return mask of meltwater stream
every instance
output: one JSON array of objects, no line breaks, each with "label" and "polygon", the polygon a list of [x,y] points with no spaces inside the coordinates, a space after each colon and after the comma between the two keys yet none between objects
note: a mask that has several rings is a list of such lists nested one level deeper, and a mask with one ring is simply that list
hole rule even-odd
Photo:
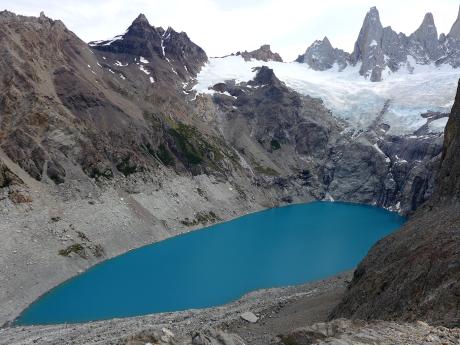
[{"label": "meltwater stream", "polygon": [[297,284],[324,278],[355,267],[375,242],[399,228],[404,222],[404,218],[394,213],[375,207],[344,203],[315,202],[266,210],[143,247],[97,265],[86,272],[64,283],[43,296],[26,309],[18,319],[16,324],[46,324],[78,322],[141,315],[151,313],[217,306],[232,301],[252,290]]}]

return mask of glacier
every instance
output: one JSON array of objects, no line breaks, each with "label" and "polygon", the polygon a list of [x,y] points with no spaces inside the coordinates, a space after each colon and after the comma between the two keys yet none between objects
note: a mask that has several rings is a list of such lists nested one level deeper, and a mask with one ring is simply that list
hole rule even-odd
[{"label": "glacier", "polygon": [[[241,56],[229,56],[220,58],[211,58],[198,74],[193,88],[198,94],[215,92],[209,88],[217,83],[232,80],[238,83],[250,81],[255,75],[254,67],[268,66],[285,85],[304,95],[322,99],[324,103],[331,111],[333,115],[346,121],[350,127],[358,129],[365,129],[374,124],[387,102],[387,109],[379,121],[390,125],[389,134],[410,134],[428,122],[420,115],[428,111],[449,112],[454,100],[458,81],[460,77],[460,69],[455,69],[448,65],[420,65],[415,63],[415,59],[408,59],[406,68],[401,68],[396,72],[392,72],[388,69],[383,72],[383,80],[379,82],[372,82],[359,75],[359,65],[349,66],[340,72],[338,65],[326,71],[315,71],[305,64],[294,62],[281,62],[271,61],[265,62],[252,59],[246,62]],[[430,132],[443,132],[446,119],[430,126]]]}]

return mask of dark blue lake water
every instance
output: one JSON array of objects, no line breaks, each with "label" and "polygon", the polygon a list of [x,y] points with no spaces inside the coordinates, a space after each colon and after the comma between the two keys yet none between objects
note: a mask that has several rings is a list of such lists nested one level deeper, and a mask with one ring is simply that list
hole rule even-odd
[{"label": "dark blue lake water", "polygon": [[102,263],[50,291],[30,306],[17,320],[17,324],[48,324],[68,322],[75,322],[141,315],[151,313],[217,306],[237,299],[247,292],[257,289],[290,285],[321,279],[355,267],[375,242],[399,228],[404,223],[404,218],[380,208],[346,203],[315,202],[272,209],[248,215],[237,219],[146,246]]}]

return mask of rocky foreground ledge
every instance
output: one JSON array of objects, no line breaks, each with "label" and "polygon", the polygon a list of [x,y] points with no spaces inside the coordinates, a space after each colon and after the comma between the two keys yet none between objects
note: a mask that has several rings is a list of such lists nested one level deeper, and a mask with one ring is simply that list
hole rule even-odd
[{"label": "rocky foreground ledge", "polygon": [[[460,330],[441,327],[432,327],[423,322],[400,324],[394,322],[376,321],[372,322],[352,321],[345,319],[338,319],[327,323],[317,323],[311,326],[298,329],[287,335],[280,335],[274,339],[273,344],[298,345],[316,344],[353,345],[363,345],[367,344],[382,345],[407,344],[460,344]],[[230,334],[220,330],[212,329],[208,329],[192,333],[189,341],[183,344],[204,345],[241,345],[245,344],[244,340],[236,334]],[[122,344],[136,345],[151,344],[178,344],[175,340],[173,333],[164,327],[160,332],[142,332]]]}]

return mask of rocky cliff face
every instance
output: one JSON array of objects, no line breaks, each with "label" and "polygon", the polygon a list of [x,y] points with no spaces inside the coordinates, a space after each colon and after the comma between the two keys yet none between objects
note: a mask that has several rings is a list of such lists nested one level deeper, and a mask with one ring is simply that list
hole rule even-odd
[{"label": "rocky cliff face", "polygon": [[458,160],[460,153],[460,87],[459,87],[446,130],[439,172],[433,197],[417,211],[413,218],[399,231],[377,243],[358,267],[344,299],[333,313],[331,317],[351,317],[361,319],[388,319],[411,320],[422,319],[431,323],[449,326],[460,326],[459,306],[460,302],[460,206],[459,202],[460,180],[460,168]]},{"label": "rocky cliff face", "polygon": [[239,84],[228,82],[214,85],[215,92],[213,98],[218,107],[218,123],[227,143],[238,151],[239,155],[259,177],[258,182],[277,191],[285,202],[299,201],[306,198],[342,200],[379,205],[406,213],[413,211],[431,195],[434,181],[433,168],[438,161],[442,148],[442,136],[409,136],[405,137],[388,135],[380,128],[370,129],[363,133],[347,132],[339,121],[332,116],[321,100],[299,94],[288,88],[276,77],[271,69],[263,67],[258,70],[254,80]]},{"label": "rocky cliff face", "polygon": [[315,70],[323,70],[331,68],[337,62],[340,71],[346,67],[360,65],[359,73],[372,81],[380,81],[384,78],[386,73],[394,72],[402,68],[412,73],[415,63],[423,65],[432,64],[449,64],[455,68],[459,66],[460,49],[459,18],[455,23],[447,36],[443,34],[439,38],[432,13],[426,14],[420,26],[415,32],[408,36],[402,33],[397,33],[390,27],[383,27],[380,20],[379,13],[376,7],[372,7],[366,15],[352,53],[348,54],[336,48],[331,47],[329,41],[316,41],[308,48],[306,53],[298,57],[297,62],[306,63]]},{"label": "rocky cliff face", "polygon": [[440,202],[444,203],[448,202],[457,203],[460,199],[460,161],[459,159],[460,151],[460,82],[455,101],[445,131],[445,136],[442,156],[436,188],[436,192],[434,198],[434,202]]}]

